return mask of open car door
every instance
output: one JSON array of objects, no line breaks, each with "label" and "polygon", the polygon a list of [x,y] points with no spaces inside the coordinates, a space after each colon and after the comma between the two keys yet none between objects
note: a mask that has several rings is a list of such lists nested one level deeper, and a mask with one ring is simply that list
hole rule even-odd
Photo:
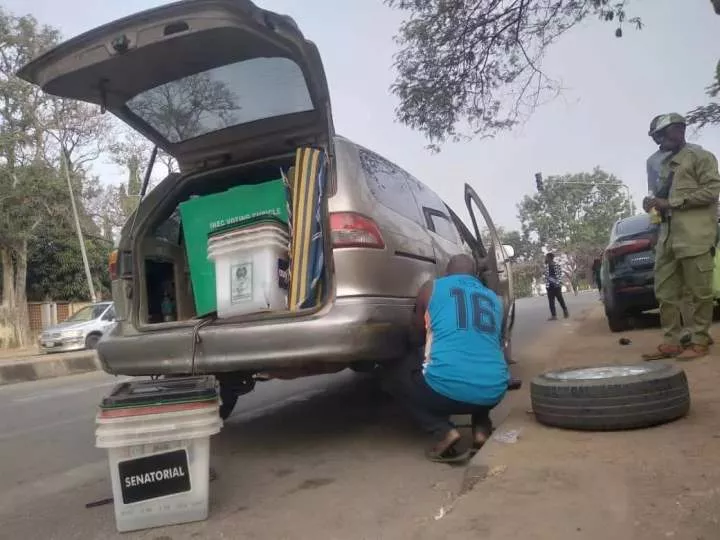
[{"label": "open car door", "polygon": [[[509,260],[513,253],[506,253],[506,249],[503,245],[496,228],[485,206],[473,188],[466,183],[464,190],[465,200],[472,223],[478,245],[482,247],[480,271],[487,285],[502,298],[504,306],[504,343],[506,351],[506,358],[510,360],[510,339],[515,317],[514,295],[512,273]],[[478,223],[477,213],[481,217],[486,228],[482,230]],[[483,241],[483,232],[485,232],[485,237],[489,239],[489,243]]]}]

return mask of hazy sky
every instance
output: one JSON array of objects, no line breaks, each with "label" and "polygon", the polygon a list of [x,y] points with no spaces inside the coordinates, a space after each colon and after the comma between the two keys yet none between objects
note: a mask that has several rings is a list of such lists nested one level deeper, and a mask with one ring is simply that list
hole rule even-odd
[{"label": "hazy sky", "polygon": [[[465,216],[462,187],[466,180],[474,186],[499,225],[517,227],[516,205],[522,196],[534,190],[533,174],[540,170],[545,175],[587,171],[598,165],[622,178],[639,201],[646,191],[645,160],[654,149],[647,135],[649,120],[658,113],[676,111],[683,113],[706,100],[704,89],[710,82],[720,54],[720,20],[707,0],[633,0],[629,9],[643,18],[646,28],[638,33],[627,28],[623,39],[614,38],[614,27],[591,21],[574,30],[554,46],[544,65],[547,72],[562,81],[566,90],[562,97],[540,109],[526,125],[494,139],[447,145],[438,155],[427,152],[423,136],[396,122],[393,114],[397,101],[388,90],[394,78],[391,59],[398,46],[392,41],[402,16],[384,6],[381,0],[255,0],[260,7],[292,15],[307,36],[318,44],[330,84],[337,132],[386,156],[433,188],[452,207]],[[91,0],[0,0],[3,6],[16,14],[33,13],[41,22],[57,26],[67,38],[127,14],[165,3],[158,0],[125,0],[121,3]],[[720,155],[720,126],[687,137]],[[116,181],[123,177],[106,164],[97,169],[106,181]]]}]

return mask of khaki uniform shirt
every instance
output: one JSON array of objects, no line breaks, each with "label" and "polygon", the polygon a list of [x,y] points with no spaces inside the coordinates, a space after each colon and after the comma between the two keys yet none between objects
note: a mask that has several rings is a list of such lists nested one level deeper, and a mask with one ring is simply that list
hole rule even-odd
[{"label": "khaki uniform shirt", "polygon": [[678,258],[698,256],[708,252],[716,245],[718,232],[718,221],[717,208],[720,191],[720,177],[717,160],[713,154],[702,148],[695,145],[686,145],[673,155],[669,156],[663,164],[660,179],[661,186],[670,183],[668,200],[671,208],[670,217],[661,227],[659,241],[671,248]]}]

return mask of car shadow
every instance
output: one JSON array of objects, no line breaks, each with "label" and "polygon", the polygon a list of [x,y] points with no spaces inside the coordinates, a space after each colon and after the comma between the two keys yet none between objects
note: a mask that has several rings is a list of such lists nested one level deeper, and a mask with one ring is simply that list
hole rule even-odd
[{"label": "car shadow", "polygon": [[347,445],[349,439],[372,436],[386,449],[406,449],[424,440],[422,434],[415,429],[397,402],[380,390],[378,382],[369,377],[358,375],[343,384],[334,385],[329,388],[288,399],[247,415],[243,413],[241,395],[235,414],[229,418],[220,434],[212,439],[214,452],[232,455],[241,454],[246,457],[264,455],[280,451],[284,453],[296,453],[306,451],[310,446],[316,449]]}]

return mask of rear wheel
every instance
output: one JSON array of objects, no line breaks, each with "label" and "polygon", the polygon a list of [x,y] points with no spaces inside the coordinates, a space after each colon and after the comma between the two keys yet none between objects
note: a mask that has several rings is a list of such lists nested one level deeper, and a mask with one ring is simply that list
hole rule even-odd
[{"label": "rear wheel", "polygon": [[255,383],[254,379],[244,374],[243,375],[233,376],[234,375],[224,376],[219,378],[219,391],[221,402],[219,413],[220,417],[224,420],[230,417],[237,403],[239,396],[249,393],[254,389]]},{"label": "rear wheel", "polygon": [[221,419],[225,420],[230,417],[237,403],[239,396],[233,389],[225,387],[225,389],[221,384],[220,389],[221,404],[219,408],[219,414]]}]

